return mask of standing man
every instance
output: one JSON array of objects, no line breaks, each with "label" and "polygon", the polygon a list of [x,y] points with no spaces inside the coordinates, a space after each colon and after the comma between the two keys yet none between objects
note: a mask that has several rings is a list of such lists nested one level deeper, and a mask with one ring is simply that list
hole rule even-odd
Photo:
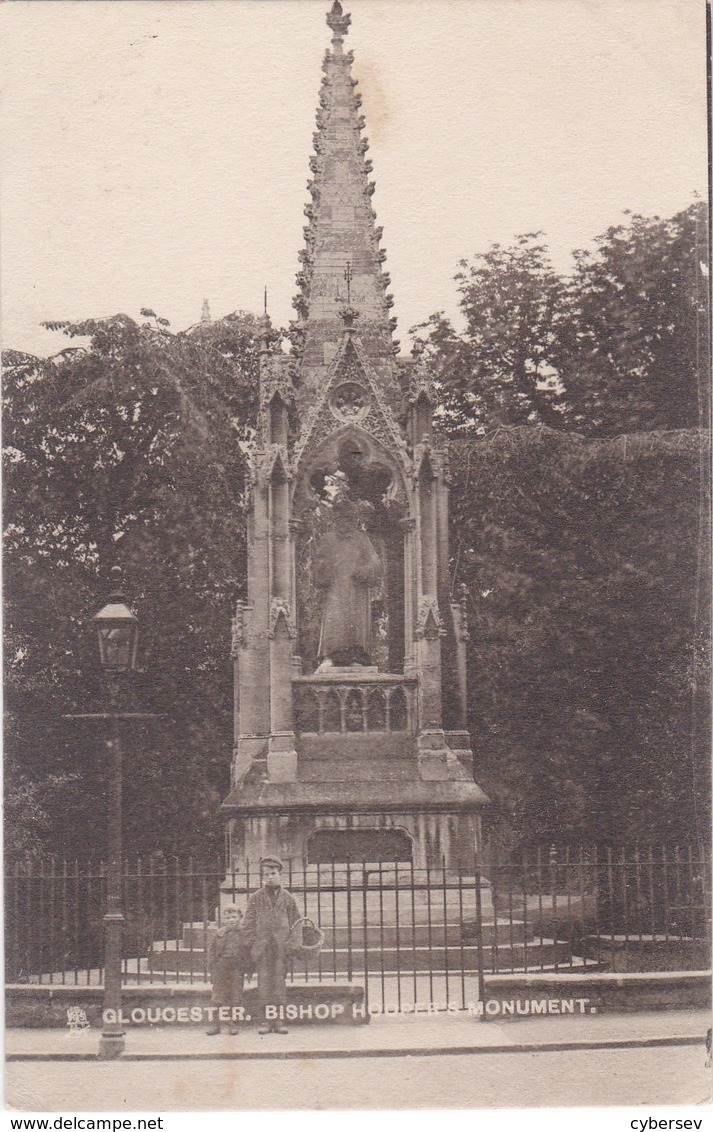
[{"label": "standing man", "polygon": [[288,1033],[278,1018],[268,1019],[266,1011],[267,1006],[281,1007],[286,1003],[286,977],[289,958],[289,931],[300,918],[298,907],[292,895],[281,887],[282,862],[278,857],[266,856],[260,860],[261,888],[249,898],[242,928],[243,937],[257,968],[259,1002],[263,1016],[263,1024],[259,1029],[260,1033]]}]

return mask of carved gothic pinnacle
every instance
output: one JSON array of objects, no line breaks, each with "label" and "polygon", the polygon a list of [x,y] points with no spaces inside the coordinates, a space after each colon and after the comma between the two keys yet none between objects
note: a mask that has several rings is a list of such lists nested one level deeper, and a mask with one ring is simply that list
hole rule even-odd
[{"label": "carved gothic pinnacle", "polygon": [[332,8],[326,17],[327,24],[333,32],[333,43],[341,43],[344,36],[348,33],[348,29],[351,23],[351,17],[349,13],[344,13],[341,4],[338,0],[334,0]]}]

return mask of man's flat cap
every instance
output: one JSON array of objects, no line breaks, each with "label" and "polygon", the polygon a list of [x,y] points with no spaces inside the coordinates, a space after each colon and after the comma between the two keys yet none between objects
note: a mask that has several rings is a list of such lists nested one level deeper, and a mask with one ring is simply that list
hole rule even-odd
[{"label": "man's flat cap", "polygon": [[282,871],[284,867],[281,859],[275,856],[265,856],[260,859],[260,866],[261,870],[266,867],[274,867],[281,871]]}]

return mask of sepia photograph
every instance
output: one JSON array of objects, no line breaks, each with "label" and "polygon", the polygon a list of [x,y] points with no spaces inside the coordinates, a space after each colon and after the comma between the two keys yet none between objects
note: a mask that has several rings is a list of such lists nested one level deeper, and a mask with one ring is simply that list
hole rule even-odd
[{"label": "sepia photograph", "polygon": [[369,1111],[575,1109],[615,1106],[693,1113],[711,1104],[710,9],[703,0],[10,0],[2,6],[2,225],[5,1111],[44,1114],[99,1114],[147,1113],[133,1128],[170,1128],[159,1114]]}]

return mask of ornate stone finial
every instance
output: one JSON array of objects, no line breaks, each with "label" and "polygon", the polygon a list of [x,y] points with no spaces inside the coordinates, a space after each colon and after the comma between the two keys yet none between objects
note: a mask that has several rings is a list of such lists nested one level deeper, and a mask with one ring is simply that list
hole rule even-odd
[{"label": "ornate stone finial", "polygon": [[[338,314],[344,323],[346,332],[351,331],[355,322],[360,316],[359,310],[350,304],[346,303],[341,305],[338,310]],[[342,301],[338,299],[337,301]]]},{"label": "ornate stone finial", "polygon": [[259,346],[261,354],[269,353],[269,337],[272,327],[270,318],[266,310],[257,320]]},{"label": "ornate stone finial", "polygon": [[257,318],[258,336],[261,353],[268,353],[268,339],[272,326],[268,311],[268,296],[267,285],[265,285],[263,299],[263,314]]},{"label": "ornate stone finial", "polygon": [[334,0],[332,8],[326,17],[326,21],[333,33],[333,37],[332,42],[335,46],[342,43],[344,36],[348,33],[348,29],[351,23],[351,17],[349,13],[344,13],[341,4],[338,0]]}]

